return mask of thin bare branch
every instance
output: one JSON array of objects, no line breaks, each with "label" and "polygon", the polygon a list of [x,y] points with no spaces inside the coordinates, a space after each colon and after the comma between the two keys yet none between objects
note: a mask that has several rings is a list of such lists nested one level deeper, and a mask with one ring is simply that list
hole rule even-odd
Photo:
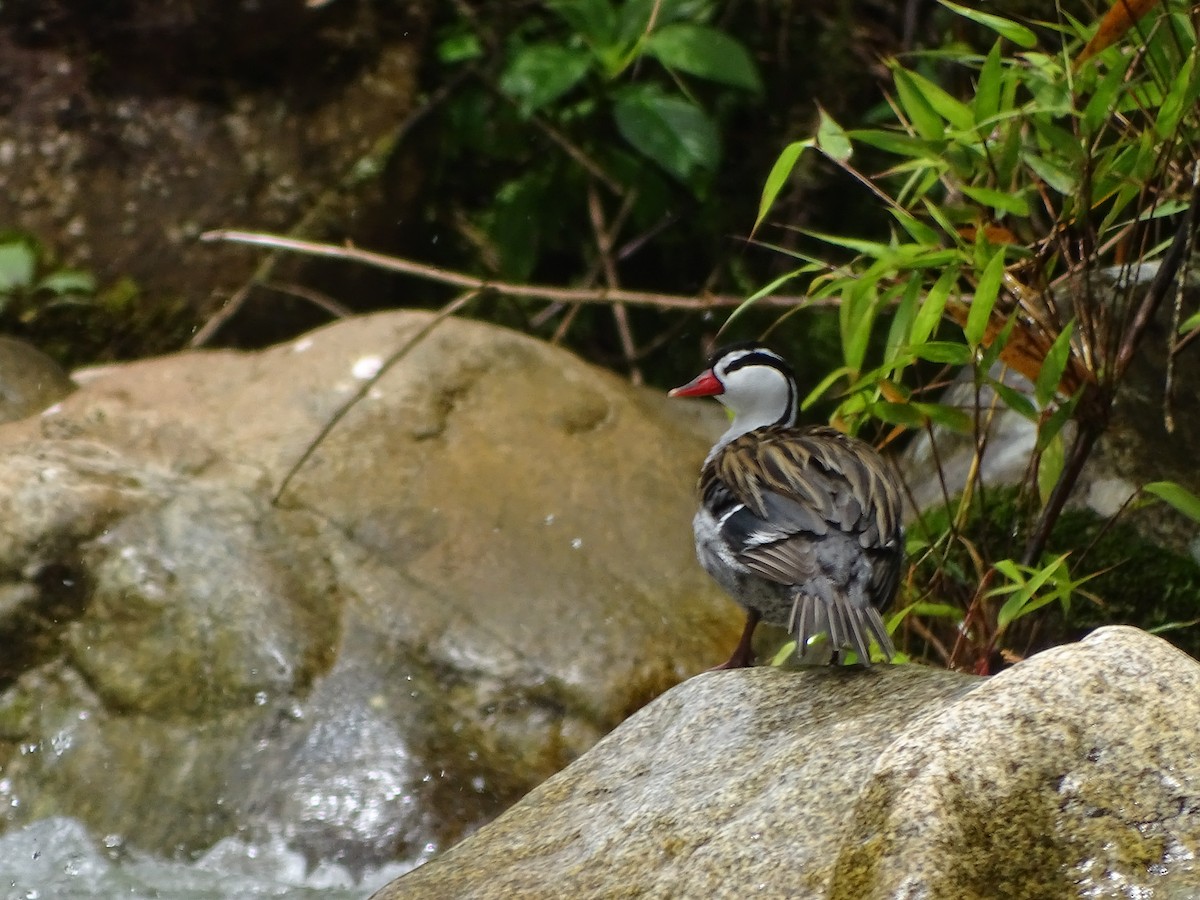
[{"label": "thin bare branch", "polygon": [[[290,236],[299,237],[314,231],[333,206],[335,199],[357,186],[363,179],[363,172],[378,172],[412,130],[456,89],[466,76],[466,71],[446,83],[431,95],[396,126],[378,139],[366,154],[356,160],[343,174],[337,184],[325,191],[290,230]],[[241,309],[253,288],[269,279],[279,261],[279,254],[272,254],[259,262],[253,273],[216,312],[198,329],[189,342],[191,348],[203,346]]]},{"label": "thin bare branch", "polygon": [[[737,306],[744,302],[744,296],[713,294],[697,297],[609,288],[575,289],[487,280],[463,273],[349,246],[295,239],[272,234],[234,230],[215,230],[201,234],[201,240],[233,242],[355,262],[444,284],[464,290],[496,293],[576,304],[610,304],[616,302],[637,306],[699,311]],[[759,299],[757,303],[766,307],[788,308],[804,305],[810,307],[838,307],[841,298],[833,297],[815,299],[794,295],[770,295]]]}]

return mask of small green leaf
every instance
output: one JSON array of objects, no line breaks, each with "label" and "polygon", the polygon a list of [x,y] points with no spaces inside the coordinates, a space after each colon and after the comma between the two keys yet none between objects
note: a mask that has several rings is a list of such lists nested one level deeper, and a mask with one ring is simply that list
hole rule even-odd
[{"label": "small green leaf", "polygon": [[918,138],[896,131],[870,130],[856,130],[847,133],[850,139],[898,156],[935,162],[939,162],[941,158],[940,152],[928,143]]},{"label": "small green leaf", "polygon": [[1082,392],[1082,388],[1074,396],[1060,405],[1040,424],[1035,445],[1035,452],[1040,453],[1044,452],[1049,445],[1060,433],[1065,425],[1071,418]]},{"label": "small green leaf", "polygon": [[720,153],[717,127],[700,107],[680,97],[670,96],[650,85],[639,85],[623,93],[615,103],[613,113],[619,132],[634,148],[655,162],[674,177],[698,190],[706,185],[719,160]]},{"label": "small green leaf", "polygon": [[945,341],[933,341],[915,345],[909,348],[910,352],[918,358],[933,362],[959,366],[970,364],[973,357],[972,349],[964,344]]},{"label": "small green leaf", "polygon": [[30,287],[35,274],[37,259],[36,252],[30,244],[22,239],[0,244],[0,291],[5,293]]},{"label": "small green leaf", "polygon": [[1070,359],[1071,349],[1070,342],[1074,326],[1072,320],[1056,338],[1044,359],[1035,386],[1035,397],[1039,405],[1044,406],[1048,405],[1058,391],[1062,376]]},{"label": "small green leaf", "polygon": [[756,67],[749,53],[741,43],[720,30],[704,25],[680,23],[665,26],[653,32],[644,44],[644,51],[658,59],[665,66],[701,78],[743,89],[757,94],[762,92],[762,83]]},{"label": "small green leaf", "polygon": [[827,374],[806,396],[801,404],[801,410],[808,410],[815,402],[819,400],[841,379],[847,378],[853,374],[848,367],[842,366],[836,368]]},{"label": "small green leaf", "polygon": [[1028,153],[1021,155],[1024,161],[1034,173],[1056,191],[1064,195],[1072,195],[1078,190],[1078,179],[1075,173],[1067,170],[1057,163],[1045,157]]},{"label": "small green leaf", "polygon": [[1177,483],[1168,481],[1160,481],[1147,484],[1143,487],[1144,491],[1157,497],[1195,522],[1200,522],[1200,498]]},{"label": "small green leaf", "polygon": [[755,229],[759,227],[785,184],[801,154],[806,149],[815,145],[813,138],[790,143],[778,157],[766,179],[760,200],[758,214],[754,225]]},{"label": "small green leaf", "polygon": [[745,312],[754,306],[761,299],[772,294],[782,286],[803,274],[824,270],[813,263],[779,276],[755,292],[735,308],[725,320],[722,328],[726,329]]},{"label": "small green leaf", "polygon": [[1061,433],[1054,436],[1038,458],[1037,479],[1039,498],[1043,507],[1048,503],[1051,495],[1061,476],[1065,462],[1065,444]]},{"label": "small green leaf", "polygon": [[934,423],[955,432],[962,434],[968,434],[974,431],[974,422],[972,416],[963,409],[943,404],[921,403],[913,403],[911,406]]},{"label": "small green leaf", "polygon": [[941,618],[946,618],[956,621],[960,621],[965,617],[962,609],[948,604],[931,602],[917,602],[908,607],[912,614],[928,617]]},{"label": "small green leaf", "polygon": [[1035,422],[1040,418],[1037,408],[1027,395],[1000,380],[988,377],[987,382],[998,395],[1008,408],[1030,421]]},{"label": "small green leaf", "polygon": [[483,55],[483,49],[477,35],[471,32],[461,32],[448,36],[439,42],[436,49],[438,61],[446,66],[478,58]]},{"label": "small green leaf", "polygon": [[924,343],[934,333],[940,322],[952,287],[956,284],[959,274],[957,268],[947,268],[939,277],[937,281],[929,291],[915,318],[909,338],[913,345]]},{"label": "small green leaf", "polygon": [[801,229],[801,233],[831,245],[841,247],[877,259],[889,255],[893,252],[893,248],[884,243],[848,237],[842,235]]},{"label": "small green leaf", "polygon": [[48,291],[57,295],[76,294],[94,294],[96,290],[96,281],[92,274],[76,270],[59,270],[48,275],[37,282],[35,289]]},{"label": "small green leaf", "polygon": [[1125,74],[1134,57],[1130,55],[1116,56],[1110,63],[1108,71],[1095,88],[1091,98],[1087,103],[1081,117],[1084,134],[1095,134],[1115,111],[1115,100],[1125,81]]},{"label": "small green leaf", "polygon": [[965,195],[984,206],[990,207],[999,212],[1007,212],[1024,218],[1029,216],[1030,210],[1027,199],[1021,194],[1008,193],[989,188],[963,185],[961,189]]},{"label": "small green leaf", "polygon": [[980,372],[990,372],[997,363],[1001,354],[1007,346],[1016,322],[1015,312],[1008,317],[1000,330],[979,354],[976,363],[976,369]]},{"label": "small green leaf", "polygon": [[865,272],[855,283],[851,293],[843,297],[843,305],[839,311],[842,329],[844,362],[855,372],[861,371],[880,304],[878,290],[879,273],[872,276]]},{"label": "small green leaf", "polygon": [[[1019,567],[1018,577],[1013,579],[1017,584],[1000,587],[989,592],[989,596],[1011,593],[1010,597],[1003,605],[997,615],[997,630],[1003,630],[1017,618],[1055,599],[1055,594],[1043,598],[1035,604],[1031,602],[1043,586],[1055,575],[1069,554],[1064,554],[1039,570],[1028,567]],[[1026,573],[1032,575],[1027,581],[1024,577]],[[1000,570],[1002,566],[998,562],[995,567]]]},{"label": "small green leaf", "polygon": [[947,0],[938,0],[942,5],[956,13],[999,34],[1023,49],[1031,49],[1036,46],[1037,42],[1036,34],[1029,28],[1009,19],[958,5]]},{"label": "small green leaf", "polygon": [[499,80],[499,89],[515,101],[522,115],[527,117],[567,93],[581,81],[591,67],[591,57],[586,52],[551,43],[539,43],[522,47],[513,55]]},{"label": "small green leaf", "polygon": [[970,108],[935,83],[914,71],[905,70],[906,76],[914,89],[918,91],[932,109],[955,129],[962,131],[972,131],[975,124],[975,117]]},{"label": "small green leaf", "polygon": [[895,363],[900,367],[907,364],[904,359],[905,355],[902,348],[907,340],[920,300],[920,293],[922,285],[920,276],[915,274],[909,278],[901,299],[895,309],[889,329],[883,358],[885,363]]},{"label": "small green leaf", "polygon": [[937,248],[940,243],[940,237],[937,231],[914,217],[911,213],[904,209],[895,207],[889,207],[888,211],[898,223],[914,241],[929,248]]},{"label": "small green leaf", "polygon": [[986,57],[978,78],[974,100],[972,104],[975,124],[982,127],[991,124],[990,120],[998,114],[1000,107],[1001,85],[1003,73],[1000,48],[1000,41],[996,41]]},{"label": "small green leaf", "polygon": [[869,408],[871,414],[884,422],[914,429],[924,429],[928,418],[911,403],[896,403],[879,401],[871,404]]},{"label": "small green leaf", "polygon": [[900,104],[917,134],[923,139],[929,141],[941,140],[944,135],[944,124],[941,116],[937,113],[918,87],[910,72],[897,65],[893,71],[893,80],[896,86]]},{"label": "small green leaf", "polygon": [[1155,130],[1160,138],[1168,138],[1172,136],[1185,112],[1194,111],[1196,104],[1196,90],[1200,82],[1195,76],[1195,55],[1189,55],[1183,65],[1175,76],[1159,110],[1155,123]]},{"label": "small green leaf", "polygon": [[830,158],[840,162],[848,161],[852,154],[852,145],[844,129],[822,108],[818,106],[819,116],[820,121],[817,134],[817,147]]},{"label": "small green leaf", "polygon": [[971,347],[978,346],[986,332],[986,328],[998,296],[1004,272],[1004,247],[999,247],[994,252],[980,277],[969,311],[964,333]]}]

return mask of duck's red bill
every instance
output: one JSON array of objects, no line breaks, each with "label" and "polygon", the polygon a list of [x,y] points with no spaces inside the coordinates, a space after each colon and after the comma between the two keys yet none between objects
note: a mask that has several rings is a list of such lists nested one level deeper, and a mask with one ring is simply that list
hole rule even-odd
[{"label": "duck's red bill", "polygon": [[691,397],[710,396],[722,394],[724,389],[721,383],[710,369],[702,373],[690,382],[682,386],[675,388],[668,392],[668,397]]}]

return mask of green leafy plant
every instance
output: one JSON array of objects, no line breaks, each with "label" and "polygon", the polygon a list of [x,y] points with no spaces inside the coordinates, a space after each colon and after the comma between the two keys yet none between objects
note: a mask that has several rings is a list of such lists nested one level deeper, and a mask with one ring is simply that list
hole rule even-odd
[{"label": "green leafy plant", "polygon": [[[750,51],[715,19],[720,4],[710,0],[554,0],[509,10],[500,4],[479,12],[462,5],[450,7],[437,42],[438,79],[456,85],[437,112],[441,125],[430,181],[454,181],[458,206],[435,210],[437,225],[449,225],[457,239],[446,262],[469,255],[489,274],[510,281],[569,281],[582,287],[619,287],[634,259],[647,269],[663,258],[712,266],[687,275],[696,285],[738,277],[714,247],[736,226],[714,193],[730,123],[759,101],[765,89]],[[562,339],[572,332],[594,331],[598,313],[573,307],[536,312],[517,301],[500,320]],[[620,306],[602,312],[615,323],[624,362],[635,375],[641,351],[632,315]]]},{"label": "green leafy plant", "polygon": [[[1194,13],[1184,2],[1158,3],[1135,27],[1114,21],[1120,10],[1091,27],[1060,11],[1056,22],[1026,23],[944,2],[947,13],[963,17],[994,38],[982,53],[957,45],[890,62],[892,125],[847,129],[822,110],[815,135],[785,147],[764,186],[758,221],[760,230],[803,153],[817,152],[874,195],[893,221],[884,239],[806,231],[815,250],[796,254],[800,265],[746,302],[744,310],[785,283],[800,281],[812,299],[838,297],[842,362],[805,401],[836,395],[838,421],[851,432],[882,422],[887,441],[908,434],[962,433],[973,443],[973,459],[960,483],[943,484],[947,511],[941,526],[921,522],[912,528],[909,603],[894,619],[944,664],[987,670],[995,653],[1012,657],[1018,623],[1051,603],[1067,610],[1089,574],[1072,570],[1072,554],[1047,552],[1047,541],[1083,465],[1107,425],[1115,394],[1193,244],[1200,191],[1196,159],[1200,141],[1200,81]],[[992,426],[1002,414],[1028,420],[1036,438],[1002,538],[978,543],[967,530],[968,521],[989,508],[989,486],[983,476]],[[1200,505],[1174,484],[1147,489],[1195,517]],[[969,75],[970,89],[959,96],[939,84],[940,76]],[[858,157],[885,161],[874,174],[859,169]],[[966,390],[944,394],[947,384],[961,373]],[[1200,325],[1200,314],[1183,320],[1183,335]]]},{"label": "green leafy plant", "polygon": [[58,305],[82,302],[93,296],[96,290],[95,280],[89,273],[49,265],[39,245],[29,236],[11,232],[0,234],[0,317],[28,323],[48,308]]}]

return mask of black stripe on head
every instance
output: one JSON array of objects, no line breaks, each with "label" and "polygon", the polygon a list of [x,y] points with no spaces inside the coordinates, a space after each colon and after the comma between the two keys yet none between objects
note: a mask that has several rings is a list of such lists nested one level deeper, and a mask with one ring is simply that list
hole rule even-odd
[{"label": "black stripe on head", "polygon": [[723,358],[739,352],[744,354],[724,367],[726,372],[731,372],[750,365],[764,365],[781,370],[790,381],[795,381],[795,375],[790,365],[776,352],[762,343],[755,341],[745,341],[723,347],[714,352],[709,363],[710,367],[715,367]]}]

